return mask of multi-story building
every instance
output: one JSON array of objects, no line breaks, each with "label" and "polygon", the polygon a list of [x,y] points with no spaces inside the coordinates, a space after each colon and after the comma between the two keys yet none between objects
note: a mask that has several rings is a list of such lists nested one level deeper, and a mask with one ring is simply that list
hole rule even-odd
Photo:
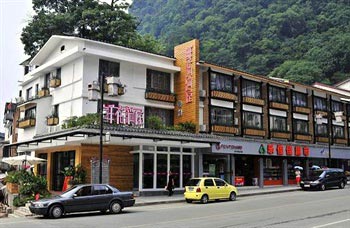
[{"label": "multi-story building", "polygon": [[[47,164],[37,166],[37,174],[46,175],[51,190],[60,190],[63,184],[62,169],[70,165],[82,164],[88,171],[88,181],[97,181],[96,162],[99,158],[99,126],[86,126],[70,129],[60,129],[65,120],[73,116],[80,116],[90,113],[100,113],[98,101],[91,101],[87,98],[99,98],[88,93],[99,87],[92,81],[98,81],[99,77],[107,77],[107,82],[104,102],[105,121],[112,124],[103,129],[103,134],[111,135],[111,140],[104,143],[103,158],[106,164],[103,172],[105,180],[123,189],[134,190],[144,193],[164,190],[170,168],[176,176],[175,180],[176,189],[182,189],[189,177],[207,175],[221,177],[238,185],[249,185],[294,184],[294,166],[303,166],[305,176],[312,165],[349,168],[350,155],[349,142],[349,124],[350,110],[346,100],[350,97],[340,93],[277,79],[272,79],[201,61],[199,51],[199,40],[193,40],[175,47],[174,58],[76,37],[53,36],[30,62],[31,71],[24,76],[17,104],[17,115],[14,119],[17,127],[18,138],[8,146],[24,152],[28,151],[47,160]],[[166,130],[161,131],[149,129],[146,120],[153,115],[159,116],[167,126],[191,122],[196,126],[197,134]]]}]

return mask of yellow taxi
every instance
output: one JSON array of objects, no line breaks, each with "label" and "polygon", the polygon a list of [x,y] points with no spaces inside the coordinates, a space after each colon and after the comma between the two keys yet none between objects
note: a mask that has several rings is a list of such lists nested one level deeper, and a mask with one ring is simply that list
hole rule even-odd
[{"label": "yellow taxi", "polygon": [[186,184],[185,189],[184,196],[187,203],[191,203],[193,201],[199,201],[204,204],[210,200],[227,199],[232,201],[236,200],[236,197],[238,193],[237,188],[234,186],[229,184],[225,181],[219,178],[211,177],[204,177],[200,178],[193,178]]}]

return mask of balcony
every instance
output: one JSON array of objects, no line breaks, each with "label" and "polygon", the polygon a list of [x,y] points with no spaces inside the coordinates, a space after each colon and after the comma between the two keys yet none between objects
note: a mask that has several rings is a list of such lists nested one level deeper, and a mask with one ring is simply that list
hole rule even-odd
[{"label": "balcony", "polygon": [[306,141],[311,141],[312,140],[312,136],[310,135],[295,134],[295,140]]},{"label": "balcony", "polygon": [[337,144],[347,144],[347,139],[340,138],[336,138],[335,140],[334,138],[334,143]]},{"label": "balcony", "polygon": [[38,96],[39,98],[44,97],[49,95],[49,89],[47,88],[43,88],[39,91],[38,92]]},{"label": "balcony", "polygon": [[161,101],[173,103],[175,102],[175,95],[173,94],[167,94],[155,91],[146,91],[145,94],[145,99],[147,99]]},{"label": "balcony", "polygon": [[222,133],[237,134],[238,132],[238,128],[227,126],[213,125],[212,128],[212,132]]},{"label": "balcony", "polygon": [[244,135],[255,136],[265,137],[266,133],[265,130],[261,129],[252,129],[246,128],[248,129],[244,129]]},{"label": "balcony", "polygon": [[27,118],[18,120],[18,128],[23,128],[21,129],[29,128],[35,126],[36,122],[36,119],[34,117],[31,117]]},{"label": "balcony", "polygon": [[243,97],[243,103],[247,103],[255,105],[264,106],[265,102],[263,99],[261,99],[250,97]]},{"label": "balcony", "polygon": [[275,138],[286,139],[290,139],[291,134],[286,132],[271,132],[271,138]]},{"label": "balcony", "polygon": [[61,84],[61,79],[56,78],[52,78],[51,80],[50,78],[50,87],[53,88],[59,87]]},{"label": "balcony", "polygon": [[317,142],[328,143],[328,139],[329,141],[328,137],[322,136],[317,136],[316,139]]},{"label": "balcony", "polygon": [[53,126],[58,125],[59,121],[59,118],[57,117],[51,116],[53,117],[47,117],[47,126]]},{"label": "balcony", "polygon": [[226,92],[218,91],[211,91],[211,97],[214,98],[224,99],[226,100],[235,101],[237,100],[237,96],[234,94]]},{"label": "balcony", "polygon": [[297,106],[293,108],[294,112],[300,113],[309,114],[311,113],[311,109],[307,107],[303,107]]},{"label": "balcony", "polygon": [[276,102],[270,102],[270,108],[280,109],[284,110],[288,110],[289,109],[289,105],[287,104]]}]

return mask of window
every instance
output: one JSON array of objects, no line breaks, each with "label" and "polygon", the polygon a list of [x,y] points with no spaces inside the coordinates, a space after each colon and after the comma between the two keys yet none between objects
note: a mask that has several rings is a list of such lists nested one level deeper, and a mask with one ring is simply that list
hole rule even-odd
[{"label": "window", "polygon": [[261,84],[257,82],[253,81],[245,80],[243,80],[242,91],[242,96],[256,98],[260,99],[261,97]]},{"label": "window", "polygon": [[110,77],[110,76],[115,77],[119,77],[120,65],[118,62],[113,62],[105,60],[100,59],[99,62],[99,76],[103,76]]},{"label": "window", "polygon": [[157,154],[157,188],[163,188],[167,183],[167,154]]},{"label": "window", "polygon": [[162,72],[154,70],[148,69],[147,70],[147,91],[154,92],[162,93],[165,94],[169,94],[171,93],[170,89],[170,85],[171,81],[170,73]]},{"label": "window", "polygon": [[333,132],[334,138],[345,138],[344,129],[344,127],[342,126],[333,126]]},{"label": "window", "polygon": [[183,155],[183,183],[187,183],[190,179],[192,176],[192,156],[190,155]]},{"label": "window", "polygon": [[233,78],[232,76],[219,73],[211,73],[210,76],[211,90],[217,91],[221,91],[231,93],[233,92]]},{"label": "window", "polygon": [[327,100],[323,98],[318,97],[314,97],[314,109],[318,111],[327,111]]},{"label": "window", "polygon": [[61,79],[61,68],[58,68],[56,71],[56,77],[54,78]]},{"label": "window", "polygon": [[333,101],[331,102],[332,106],[332,111],[335,112],[343,111],[343,104],[340,102]]},{"label": "window", "polygon": [[25,110],[25,119],[35,119],[36,113],[36,108],[34,108],[36,107]]},{"label": "window", "polygon": [[280,132],[287,132],[287,119],[285,117],[275,116],[270,116],[270,129],[271,131]]},{"label": "window", "polygon": [[304,120],[295,119],[293,120],[294,122],[294,130],[293,128],[294,133],[299,134],[309,134],[309,126],[308,121]]},{"label": "window", "polygon": [[263,128],[262,121],[262,115],[260,113],[246,112],[247,111],[243,112],[243,122],[244,128],[250,128],[261,129]]},{"label": "window", "polygon": [[327,137],[328,132],[328,128],[327,124],[316,124],[315,127],[315,132],[316,136]]},{"label": "window", "polygon": [[44,88],[49,88],[50,82],[50,73],[48,73],[45,75]]},{"label": "window", "polygon": [[36,84],[35,87],[35,95],[37,98],[39,91],[39,84]]},{"label": "window", "polygon": [[347,106],[347,116],[350,116],[350,104],[347,104],[346,108]]},{"label": "window", "polygon": [[211,110],[211,124],[214,125],[229,126],[233,126],[233,109],[222,108],[216,107],[212,107]]},{"label": "window", "polygon": [[29,100],[33,98],[32,91],[32,87],[30,87],[30,88],[26,90],[26,100]]},{"label": "window", "polygon": [[225,186],[226,184],[223,180],[219,179],[214,179],[216,184],[216,186]]},{"label": "window", "polygon": [[60,48],[60,50],[61,52],[65,50],[65,45],[62,45]]},{"label": "window", "polygon": [[93,188],[93,195],[100,195],[111,194],[112,192],[112,190],[106,186],[104,185],[95,185]]},{"label": "window", "polygon": [[53,109],[53,115],[56,117],[58,117],[59,109],[59,105],[58,104],[54,106]]},{"label": "window", "polygon": [[205,179],[204,182],[204,186],[214,186],[214,183],[212,179]]},{"label": "window", "polygon": [[271,86],[269,88],[269,100],[274,102],[285,103],[286,103],[286,90],[282,88]]},{"label": "window", "polygon": [[76,194],[80,197],[81,196],[90,196],[92,193],[91,186],[85,186],[78,190]]},{"label": "window", "polygon": [[143,153],[143,188],[153,188],[153,174],[154,158],[154,154]]},{"label": "window", "polygon": [[[167,126],[173,126],[174,117],[173,116],[173,110],[169,110],[165,109],[146,107],[145,109],[146,119],[151,116],[157,116],[161,118],[164,125]],[[146,129],[148,126],[148,121],[146,121]]]},{"label": "window", "polygon": [[306,94],[297,92],[293,92],[293,104],[294,106],[305,107],[307,106],[307,96]]}]

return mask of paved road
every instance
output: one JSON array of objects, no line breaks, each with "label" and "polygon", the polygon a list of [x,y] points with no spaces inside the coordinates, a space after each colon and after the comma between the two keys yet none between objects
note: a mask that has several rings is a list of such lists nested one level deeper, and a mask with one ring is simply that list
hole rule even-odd
[{"label": "paved road", "polygon": [[303,227],[311,228],[332,227],[350,227],[350,190],[348,186],[342,190],[337,189],[329,190],[324,192],[316,191],[309,191],[305,192],[301,191],[271,194],[239,198],[234,202],[214,202],[204,205],[197,203],[190,204],[182,203],[165,204],[128,208],[124,210],[122,214],[116,215],[102,215],[98,213],[94,213],[74,215],[69,215],[64,218],[56,220],[44,219],[40,217],[22,218],[9,218],[1,219],[0,223],[0,227],[10,228],[13,227],[31,227],[40,228],[63,227],[67,228],[72,227],[136,227],[141,228],[174,227],[213,227],[217,228],[226,227]]}]

